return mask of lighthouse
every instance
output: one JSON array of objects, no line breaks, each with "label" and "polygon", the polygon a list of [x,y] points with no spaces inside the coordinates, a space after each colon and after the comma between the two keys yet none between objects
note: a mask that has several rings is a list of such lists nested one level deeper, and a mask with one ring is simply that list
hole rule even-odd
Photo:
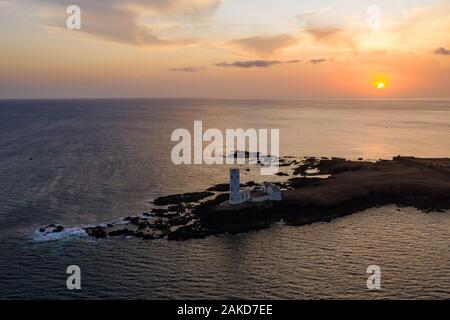
[{"label": "lighthouse", "polygon": [[240,188],[240,176],[239,169],[230,169],[230,198],[229,200],[230,204],[237,204],[250,200],[250,192],[249,190],[245,190],[241,191]]},{"label": "lighthouse", "polygon": [[239,169],[230,169],[230,203],[232,204],[237,203],[239,202],[240,184],[240,174]]}]

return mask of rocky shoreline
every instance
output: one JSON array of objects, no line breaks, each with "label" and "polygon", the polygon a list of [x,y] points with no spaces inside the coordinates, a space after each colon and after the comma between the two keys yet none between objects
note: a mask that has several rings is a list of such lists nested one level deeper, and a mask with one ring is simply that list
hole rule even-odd
[{"label": "rocky shoreline", "polygon": [[[318,222],[328,222],[336,218],[376,206],[395,204],[401,206],[412,206],[425,211],[450,209],[450,159],[422,159],[407,157],[397,157],[392,160],[382,160],[375,162],[361,161],[351,161],[339,158],[317,158],[311,157],[300,159],[292,157],[280,158],[280,165],[289,169],[278,176],[286,177],[284,181],[276,183],[283,189],[283,200],[278,202],[247,203],[231,207],[220,205],[228,200],[229,185],[225,183],[215,185],[204,191],[170,195],[158,198],[153,201],[154,209],[136,216],[130,216],[108,223],[77,228],[79,233],[97,239],[109,237],[135,237],[143,239],[153,239],[184,240],[225,233],[240,233],[269,227],[278,220],[290,225],[303,225]],[[53,224],[38,229],[36,233],[42,238],[57,238],[58,234],[75,229]],[[261,186],[252,180],[242,185],[257,189]]]}]

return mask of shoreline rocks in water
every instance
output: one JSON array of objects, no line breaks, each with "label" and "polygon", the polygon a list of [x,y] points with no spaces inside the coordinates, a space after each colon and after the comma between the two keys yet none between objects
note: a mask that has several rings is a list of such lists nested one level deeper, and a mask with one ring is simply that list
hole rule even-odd
[{"label": "shoreline rocks in water", "polygon": [[214,195],[214,193],[206,191],[202,192],[194,192],[181,194],[177,194],[166,196],[156,198],[152,203],[159,206],[172,205],[170,204],[175,205],[190,202],[198,202],[198,201],[210,196]]},{"label": "shoreline rocks in water", "polygon": [[[425,211],[450,209],[450,159],[423,159],[408,157],[398,157],[388,161],[369,162],[360,160],[352,161],[339,158],[318,158],[309,157],[302,161],[290,161],[295,176],[277,184],[283,188],[282,201],[274,202],[246,203],[232,206],[222,204],[228,200],[229,185],[225,183],[212,186],[205,191],[171,195],[154,199],[153,204],[166,208],[153,208],[151,213],[143,213],[138,216],[129,216],[115,222],[82,228],[88,236],[98,239],[109,237],[135,237],[143,239],[153,239],[184,240],[204,237],[222,233],[240,233],[269,227],[275,222],[282,220],[291,225],[301,225],[330,220],[375,206],[394,204],[401,206],[412,206]],[[51,224],[36,231],[42,236],[53,235],[63,232],[66,228],[60,225]],[[242,185],[258,188],[259,184],[251,181]],[[322,178],[318,175],[332,175],[328,178]],[[314,175],[308,175],[312,170]]]}]

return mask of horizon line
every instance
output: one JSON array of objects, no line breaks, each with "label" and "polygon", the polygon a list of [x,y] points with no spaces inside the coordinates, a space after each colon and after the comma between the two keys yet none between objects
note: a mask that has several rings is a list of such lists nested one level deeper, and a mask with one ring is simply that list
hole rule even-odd
[{"label": "horizon line", "polygon": [[34,98],[21,98],[17,97],[9,98],[0,98],[0,101],[36,101],[69,100],[372,100],[376,101],[391,100],[441,100],[450,100],[450,97],[434,97],[436,98],[428,97],[166,97],[161,97],[56,97]]}]

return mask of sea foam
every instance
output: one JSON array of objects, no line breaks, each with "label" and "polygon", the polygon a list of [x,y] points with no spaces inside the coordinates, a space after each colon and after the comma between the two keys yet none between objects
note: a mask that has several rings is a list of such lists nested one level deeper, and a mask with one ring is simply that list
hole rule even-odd
[{"label": "sea foam", "polygon": [[73,228],[65,228],[60,232],[50,232],[46,229],[45,231],[41,231],[41,229],[38,229],[34,232],[32,237],[34,241],[41,242],[59,241],[60,240],[76,238],[86,237],[88,236],[86,232],[83,228],[75,227]]}]

